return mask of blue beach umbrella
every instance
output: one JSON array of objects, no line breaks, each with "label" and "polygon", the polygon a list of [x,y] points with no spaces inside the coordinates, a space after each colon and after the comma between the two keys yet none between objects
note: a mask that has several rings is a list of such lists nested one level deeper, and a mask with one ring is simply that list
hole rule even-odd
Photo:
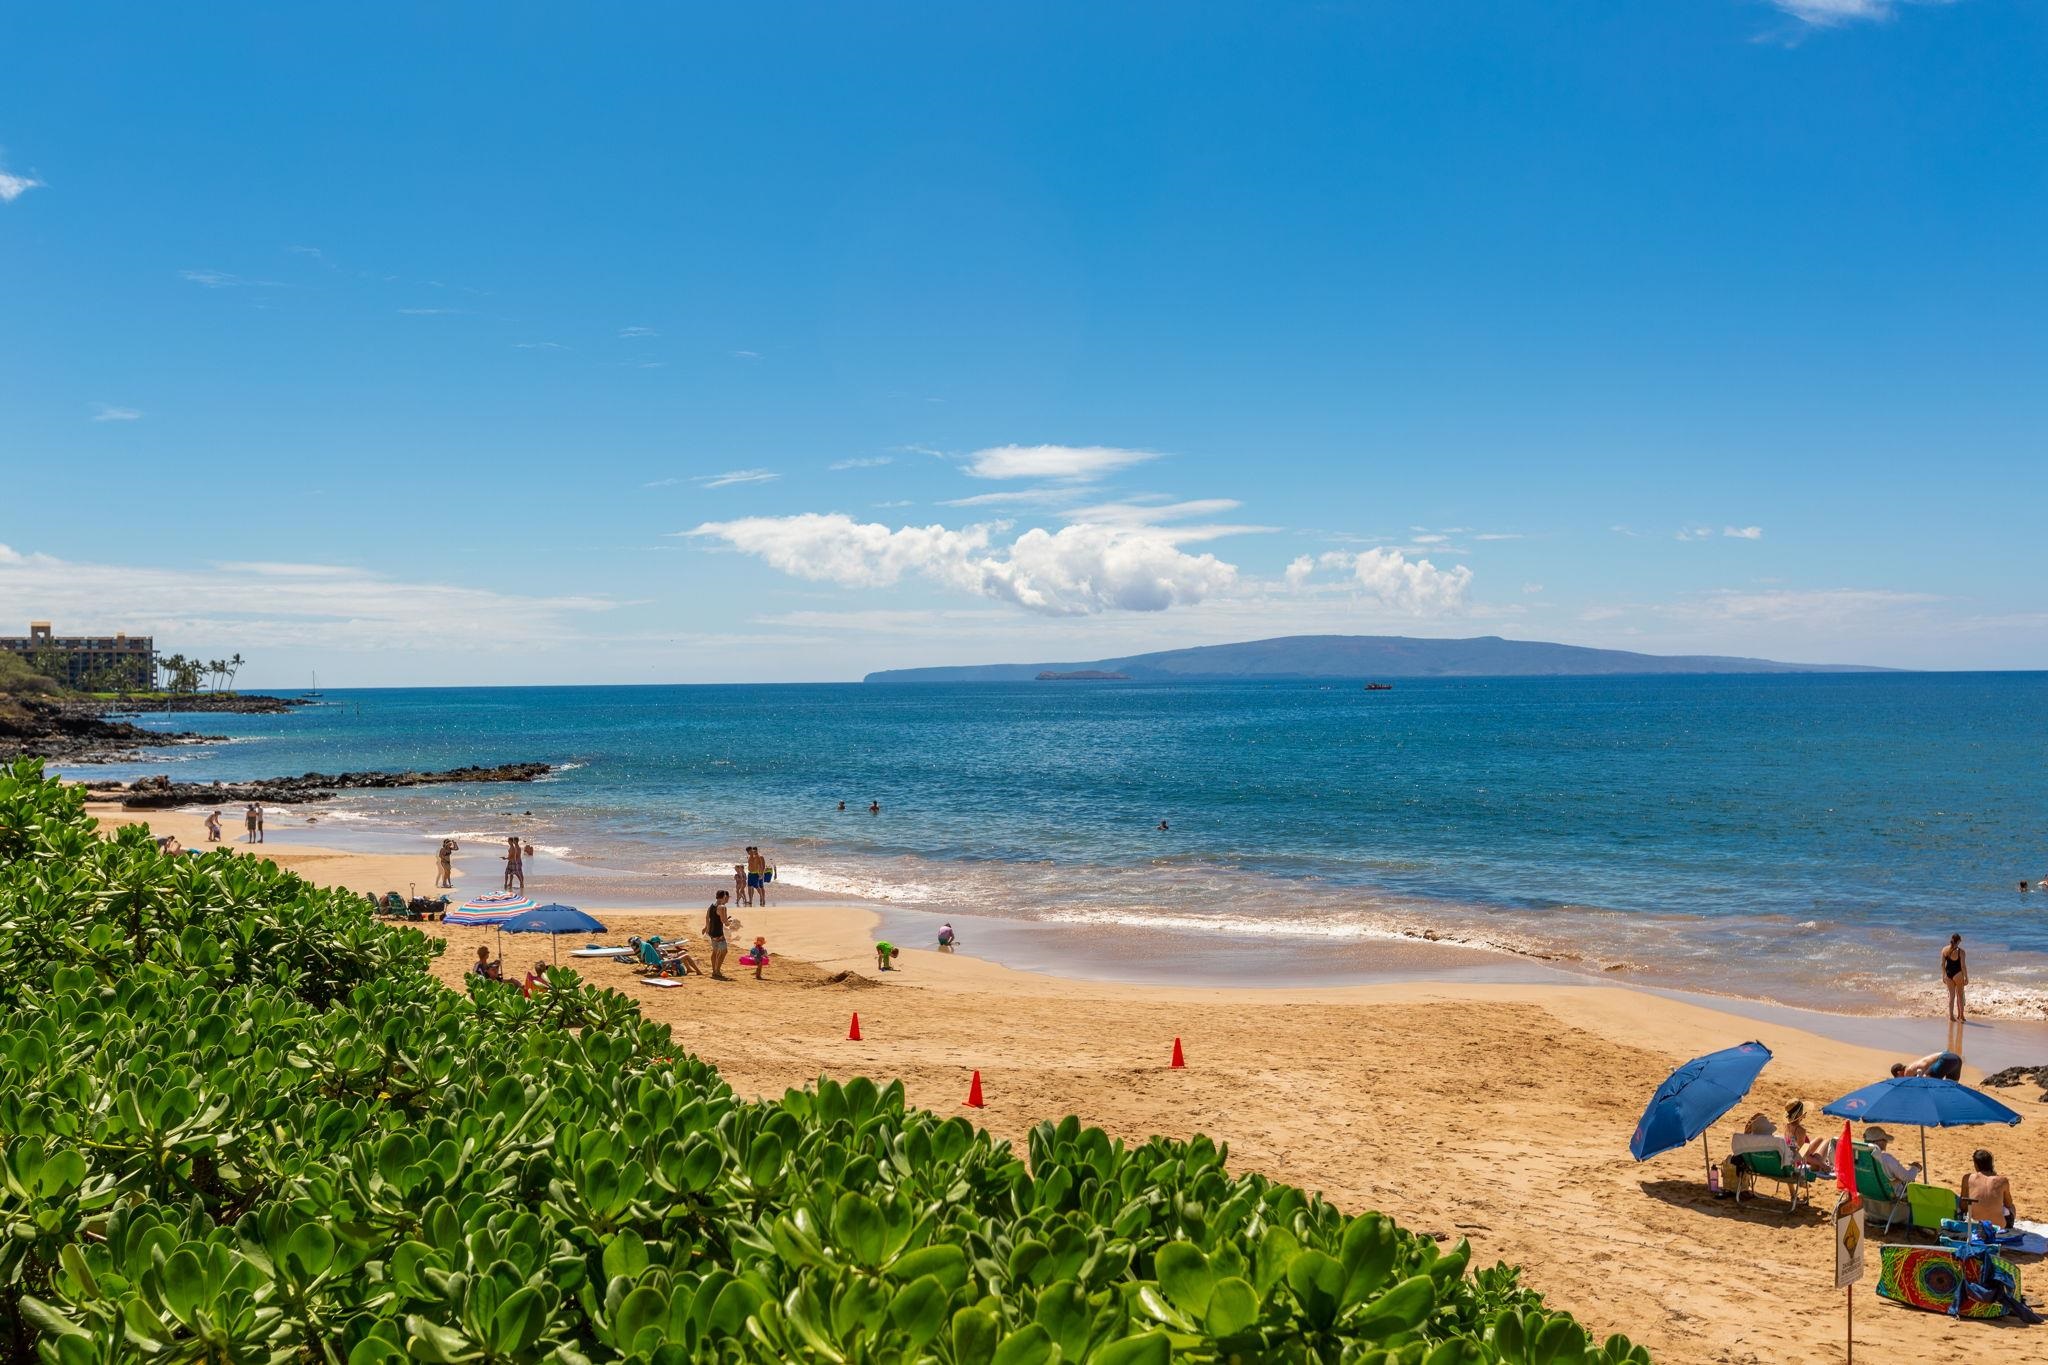
[{"label": "blue beach umbrella", "polygon": [[1822,1113],[1863,1123],[1912,1125],[1921,1128],[1922,1172],[1926,1171],[1925,1129],[1932,1127],[1972,1126],[1994,1124],[2019,1125],[2022,1116],[1991,1097],[1954,1081],[1926,1076],[1894,1076],[1862,1088],[1825,1106]]},{"label": "blue beach umbrella", "polygon": [[1637,1125],[1629,1149],[1637,1161],[1686,1145],[1695,1138],[1702,1138],[1708,1128],[1742,1100],[1773,1053],[1756,1040],[1690,1060],[1672,1073],[1655,1092]]},{"label": "blue beach umbrella", "polygon": [[498,926],[501,932],[520,933],[545,933],[550,935],[557,961],[559,957],[558,936],[567,933],[607,933],[606,925],[577,908],[560,904],[550,904],[523,911],[504,920]]}]

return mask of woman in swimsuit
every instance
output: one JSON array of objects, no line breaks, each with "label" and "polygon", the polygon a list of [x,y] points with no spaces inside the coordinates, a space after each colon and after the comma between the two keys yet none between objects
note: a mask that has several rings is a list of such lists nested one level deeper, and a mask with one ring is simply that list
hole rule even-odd
[{"label": "woman in swimsuit", "polygon": [[1968,983],[1968,975],[1961,934],[1955,933],[1941,955],[1941,965],[1949,1002],[1949,1020],[1962,1021],[1965,1016],[1965,1001],[1964,990]]},{"label": "woman in swimsuit", "polygon": [[1974,1171],[1964,1177],[1958,1189],[1971,1221],[1985,1221],[2009,1229],[2013,1227],[2016,1214],[2008,1178],[1995,1172],[1992,1155],[1988,1150],[1978,1149],[1973,1154]]}]

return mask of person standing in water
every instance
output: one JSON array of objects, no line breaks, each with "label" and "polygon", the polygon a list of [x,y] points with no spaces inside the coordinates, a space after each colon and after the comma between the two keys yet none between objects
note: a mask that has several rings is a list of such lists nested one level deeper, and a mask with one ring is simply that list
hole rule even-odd
[{"label": "person standing in water", "polygon": [[524,891],[524,866],[521,842],[517,836],[509,836],[507,842],[507,851],[505,855],[504,890],[512,890],[515,882],[520,890]]},{"label": "person standing in water", "polygon": [[1953,1021],[1962,1021],[1965,1017],[1965,989],[1968,983],[1968,975],[1965,951],[1962,946],[1962,936],[1955,932],[1941,955],[1941,967],[1948,996],[1948,1018]]},{"label": "person standing in water", "polygon": [[764,855],[758,846],[748,846],[746,850],[746,876],[747,904],[752,906],[758,896],[758,904],[765,909],[768,905],[769,866]]}]

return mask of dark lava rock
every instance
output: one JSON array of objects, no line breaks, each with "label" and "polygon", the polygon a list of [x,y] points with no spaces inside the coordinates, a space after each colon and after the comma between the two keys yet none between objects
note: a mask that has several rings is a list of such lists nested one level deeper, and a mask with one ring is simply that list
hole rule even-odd
[{"label": "dark lava rock", "polygon": [[468,766],[438,772],[354,772],[329,775],[313,772],[294,777],[270,778],[235,784],[177,783],[163,776],[140,779],[128,785],[95,784],[94,790],[120,795],[125,809],[161,809],[179,806],[242,803],[297,804],[323,800],[342,790],[399,788],[462,783],[529,782],[552,771],[552,764],[534,762],[498,765],[493,767]]}]

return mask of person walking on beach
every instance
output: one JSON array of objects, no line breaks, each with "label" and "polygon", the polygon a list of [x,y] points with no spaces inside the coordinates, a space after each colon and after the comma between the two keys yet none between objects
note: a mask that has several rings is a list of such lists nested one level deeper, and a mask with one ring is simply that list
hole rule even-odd
[{"label": "person walking on beach", "polygon": [[709,975],[714,980],[726,980],[722,972],[722,964],[728,952],[728,946],[726,934],[727,922],[723,899],[725,893],[721,893],[706,909],[705,929],[710,951],[711,967]]},{"label": "person walking on beach", "polygon": [[745,864],[734,864],[734,883],[732,893],[735,903],[741,903],[746,901],[746,873]]},{"label": "person walking on beach", "polygon": [[437,889],[452,888],[452,854],[459,850],[459,845],[453,838],[444,838],[440,843],[436,858],[437,874],[435,885]]},{"label": "person walking on beach", "polygon": [[1941,955],[1941,967],[1948,996],[1948,1018],[1953,1021],[1962,1021],[1965,1016],[1965,989],[1969,981],[1961,933],[1954,933]]},{"label": "person walking on beach", "polygon": [[219,842],[221,838],[221,812],[216,808],[205,818],[205,826],[208,843]]},{"label": "person walking on beach", "polygon": [[746,850],[746,904],[753,906],[757,895],[759,905],[765,909],[768,905],[769,867],[764,855],[758,846],[748,846]]},{"label": "person walking on beach", "polygon": [[504,856],[506,865],[504,875],[503,889],[508,891],[514,888],[515,881],[520,890],[524,891],[524,865],[521,844],[517,836],[509,836],[507,842],[507,852]]},{"label": "person walking on beach", "polygon": [[255,842],[260,843],[265,842],[265,811],[259,802],[253,805],[255,824]]}]

